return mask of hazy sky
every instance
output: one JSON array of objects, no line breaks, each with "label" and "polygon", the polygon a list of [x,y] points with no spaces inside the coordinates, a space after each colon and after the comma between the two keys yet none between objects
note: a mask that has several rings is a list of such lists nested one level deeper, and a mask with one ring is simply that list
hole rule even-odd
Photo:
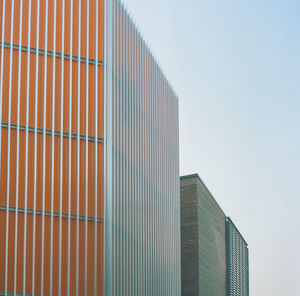
[{"label": "hazy sky", "polygon": [[162,65],[180,99],[180,162],[181,174],[198,173],[228,216],[232,218],[249,244],[250,254],[250,296],[300,296],[300,0],[180,0],[126,0],[128,7]]}]

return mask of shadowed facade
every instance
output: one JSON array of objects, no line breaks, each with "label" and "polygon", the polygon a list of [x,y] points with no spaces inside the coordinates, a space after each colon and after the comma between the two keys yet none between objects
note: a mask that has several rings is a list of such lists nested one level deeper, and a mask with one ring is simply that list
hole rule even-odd
[{"label": "shadowed facade", "polygon": [[182,296],[209,296],[213,295],[228,296],[249,296],[248,248],[246,242],[229,217],[227,217],[218,204],[203,182],[197,174],[182,176],[180,180],[181,220],[181,270],[182,292]]}]

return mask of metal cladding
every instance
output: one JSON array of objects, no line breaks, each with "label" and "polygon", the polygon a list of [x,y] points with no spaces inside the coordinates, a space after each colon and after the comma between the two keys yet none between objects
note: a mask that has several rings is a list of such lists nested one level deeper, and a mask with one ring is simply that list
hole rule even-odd
[{"label": "metal cladding", "polygon": [[227,256],[227,296],[249,296],[249,276],[248,249],[247,244],[233,223],[230,218],[226,217],[226,234]]},{"label": "metal cladding", "polygon": [[248,249],[245,241],[230,219],[224,213],[205,185],[197,174],[181,176],[180,182],[181,218],[181,254],[182,296],[208,296],[212,295],[235,296],[249,296],[248,261]]},{"label": "metal cladding", "polygon": [[103,287],[103,193],[103,161],[103,49],[104,45],[103,30],[103,1],[41,0],[2,0],[0,4],[0,51],[1,55],[0,100],[0,288],[0,294],[19,295],[102,295]]},{"label": "metal cladding", "polygon": [[181,176],[180,183],[181,207],[181,245],[182,279],[182,296],[200,295],[207,296],[213,295],[226,296],[226,264],[225,229],[225,215],[216,202],[198,175]]},{"label": "metal cladding", "polygon": [[115,0],[1,0],[0,8],[0,295],[180,295],[180,261],[178,129],[178,99],[122,4]]},{"label": "metal cladding", "polygon": [[105,150],[104,156],[105,204],[105,290],[108,295],[153,295],[157,296],[180,295],[180,240],[178,130],[178,100],[164,75],[122,3],[114,0],[107,2],[105,17],[105,132],[104,136]]}]

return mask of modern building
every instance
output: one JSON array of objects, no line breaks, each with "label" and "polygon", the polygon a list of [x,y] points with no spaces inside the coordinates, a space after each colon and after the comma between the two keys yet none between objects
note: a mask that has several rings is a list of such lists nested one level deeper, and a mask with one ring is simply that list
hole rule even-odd
[{"label": "modern building", "polygon": [[120,0],[52,0],[2,0],[0,4],[0,229],[0,295],[149,295],[180,295],[180,217],[178,141],[178,99],[129,14]]},{"label": "modern building", "polygon": [[222,296],[226,296],[226,256],[225,223],[226,217],[221,209],[204,184],[197,174],[180,177],[180,184],[181,208],[181,253],[182,275],[182,295],[187,296],[201,295],[206,296],[211,295]]},{"label": "modern building", "polygon": [[249,259],[247,243],[234,224],[228,216],[226,219],[226,243],[227,247],[226,251],[227,265],[227,296],[249,296]]},{"label": "modern building", "polygon": [[180,179],[181,223],[181,256],[182,296],[209,296],[213,295],[220,296],[248,296],[249,287],[248,284],[248,249],[246,243],[229,218],[225,214],[201,179],[198,174],[182,176]]}]

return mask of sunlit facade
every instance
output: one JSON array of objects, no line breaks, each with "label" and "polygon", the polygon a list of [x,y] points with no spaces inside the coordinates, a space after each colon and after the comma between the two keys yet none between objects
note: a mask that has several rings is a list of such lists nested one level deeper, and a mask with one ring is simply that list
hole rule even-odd
[{"label": "sunlit facade", "polygon": [[0,4],[0,238],[0,295],[15,293],[19,295],[180,295],[180,232],[179,207],[178,116],[178,99],[124,6],[118,0],[53,0],[2,0]]}]

